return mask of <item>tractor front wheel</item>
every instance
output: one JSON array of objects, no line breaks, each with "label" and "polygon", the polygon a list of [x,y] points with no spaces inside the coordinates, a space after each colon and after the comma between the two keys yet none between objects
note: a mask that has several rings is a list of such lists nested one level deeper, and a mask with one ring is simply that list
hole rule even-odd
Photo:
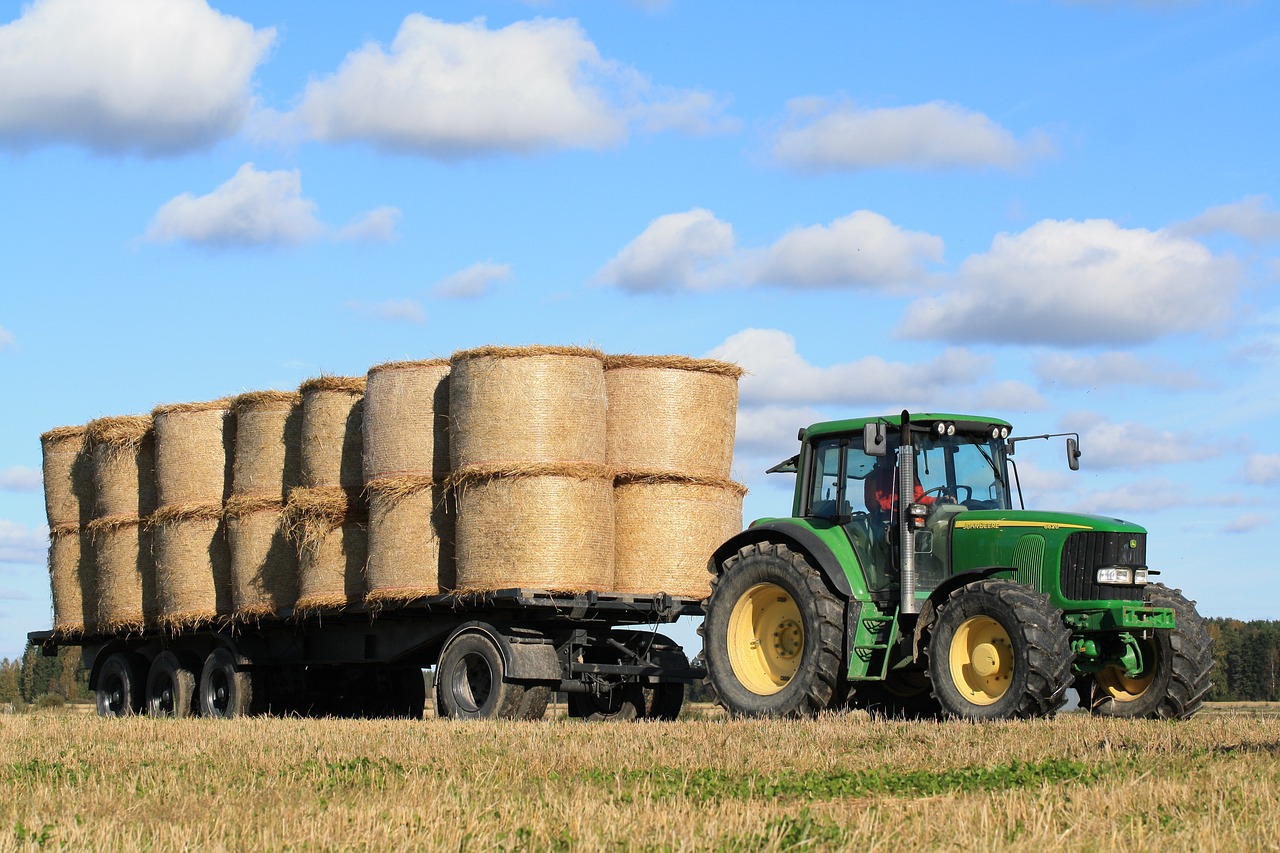
[{"label": "tractor front wheel", "polygon": [[1142,646],[1144,669],[1135,676],[1130,676],[1118,665],[1109,666],[1093,675],[1083,676],[1076,681],[1081,703],[1096,715],[1130,718],[1187,719],[1199,710],[1211,686],[1210,673],[1213,663],[1213,642],[1193,602],[1185,598],[1180,591],[1161,584],[1149,584],[1143,598],[1152,606],[1172,608],[1175,612],[1175,628],[1156,631],[1151,639],[1139,641]]},{"label": "tractor front wheel", "polygon": [[1010,581],[988,579],[954,590],[940,607],[928,641],[928,669],[933,692],[945,716],[973,720],[1009,719],[1051,715],[1064,703],[1066,690],[1071,685],[1071,634],[1063,622],[1061,612],[1051,605],[1047,596]]}]

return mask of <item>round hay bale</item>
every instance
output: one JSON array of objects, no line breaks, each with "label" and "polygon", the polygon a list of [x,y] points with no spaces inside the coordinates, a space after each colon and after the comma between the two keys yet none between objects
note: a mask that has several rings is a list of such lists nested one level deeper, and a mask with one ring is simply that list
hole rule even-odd
[{"label": "round hay bale", "polygon": [[97,574],[97,620],[99,629],[106,632],[139,631],[156,620],[158,609],[155,568],[150,531],[137,515],[95,519],[87,528],[93,539]]},{"label": "round hay bale", "polygon": [[153,418],[149,415],[98,418],[87,425],[87,439],[93,463],[96,517],[101,518],[125,517],[136,518],[148,515],[157,507]]},{"label": "round hay bale", "polygon": [[362,426],[365,377],[345,377],[324,376],[302,382],[299,391],[302,397],[301,456],[301,484],[307,488],[340,487],[352,493],[359,492],[363,484],[362,461]]},{"label": "round hay bale", "polygon": [[227,398],[213,401],[160,406],[153,410],[156,448],[156,476],[159,507],[221,504],[230,493],[234,438],[234,421],[230,416],[230,402]]},{"label": "round hay bale", "polygon": [[367,602],[374,605],[396,604],[439,593],[456,585],[453,553],[454,515],[448,512],[446,487],[427,476],[405,476],[371,481],[366,487],[370,503],[368,537]]},{"label": "round hay bale", "polygon": [[330,486],[322,488],[298,488],[291,492],[286,512],[290,536],[297,544],[299,558],[298,581],[298,598],[294,607],[295,612],[339,609],[362,601],[366,591],[365,568],[367,553],[367,511],[362,501],[352,497],[343,488]]},{"label": "round hay bale", "polygon": [[293,608],[298,596],[298,552],[287,536],[283,500],[266,497],[249,497],[233,496],[224,507],[231,555],[232,602],[234,616],[240,619],[256,619],[273,615]]},{"label": "round hay bale", "polygon": [[709,561],[715,549],[742,529],[742,508],[746,487],[723,478],[682,477],[669,475],[631,476],[618,477],[615,487],[616,551],[615,590],[622,593],[653,594],[658,593],[703,598],[710,594]]},{"label": "round hay bale", "polygon": [[291,489],[301,483],[301,452],[302,418],[301,395],[293,392],[261,391],[238,395],[232,402],[236,423],[232,494],[236,496],[272,497],[283,503]]},{"label": "round hay bale", "polygon": [[459,470],[452,476],[458,508],[456,527],[456,589],[466,592],[510,588],[529,588],[560,592],[602,591],[612,589],[614,577],[614,535],[612,470],[602,465],[581,464],[575,465],[479,466]]},{"label": "round hay bale", "polygon": [[364,402],[363,431],[363,471],[365,482],[406,475],[427,475],[443,481],[449,472],[448,413],[449,409],[449,361],[442,359],[421,361],[393,362],[375,366],[368,373]]},{"label": "round hay bale", "polygon": [[450,381],[450,454],[453,469],[481,465],[502,465],[519,463],[602,464],[606,461],[606,397],[603,372],[603,354],[591,348],[543,347],[487,347],[454,353]]},{"label": "round hay bale", "polygon": [[230,552],[226,538],[221,503],[160,508],[151,516],[150,523],[153,532],[157,582],[158,620],[161,625],[174,630],[198,625],[231,613]]},{"label": "round hay bale", "polygon": [[74,637],[94,632],[96,617],[96,568],[94,562],[92,540],[87,531],[75,524],[62,524],[50,528],[49,569],[54,616],[53,631],[63,637]]},{"label": "round hay bale", "polygon": [[93,518],[93,467],[86,449],[87,430],[85,426],[66,426],[47,431],[41,435],[43,458],[43,481],[48,524],[52,528],[68,525],[84,525]]},{"label": "round hay bale", "polygon": [[605,378],[608,396],[607,439],[609,464],[622,471],[660,472],[711,477],[728,477],[732,467],[738,397],[738,378],[744,373],[738,366],[720,361],[672,356],[609,356],[605,363]]}]

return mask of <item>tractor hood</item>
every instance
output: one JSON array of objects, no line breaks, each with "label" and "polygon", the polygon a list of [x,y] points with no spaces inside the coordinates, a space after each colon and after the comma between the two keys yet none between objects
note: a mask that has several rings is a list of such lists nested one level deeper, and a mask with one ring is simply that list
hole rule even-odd
[{"label": "tractor hood", "polygon": [[1015,510],[974,510],[960,513],[955,517],[954,526],[956,530],[992,530],[1003,529],[1013,531],[1021,529],[1030,532],[1036,530],[1089,530],[1134,533],[1146,533],[1145,529],[1135,524],[1111,517],[1073,513]]}]

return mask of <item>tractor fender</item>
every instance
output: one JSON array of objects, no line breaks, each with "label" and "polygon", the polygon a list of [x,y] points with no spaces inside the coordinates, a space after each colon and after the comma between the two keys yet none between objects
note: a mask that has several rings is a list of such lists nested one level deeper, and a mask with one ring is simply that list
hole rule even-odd
[{"label": "tractor fender", "polygon": [[913,661],[920,662],[924,644],[923,640],[936,618],[937,608],[953,591],[974,582],[985,579],[1002,572],[1016,572],[1015,568],[1009,567],[994,566],[968,570],[949,577],[932,590],[928,598],[922,606],[915,625],[913,643]]},{"label": "tractor fender", "polygon": [[719,574],[724,561],[744,547],[766,541],[783,544],[802,554],[819,569],[828,587],[846,600],[852,598],[853,593],[843,567],[831,550],[817,535],[801,526],[784,522],[769,522],[754,526],[734,536],[719,547],[712,556],[711,563],[714,573]]},{"label": "tractor fender", "polygon": [[480,621],[470,621],[460,626],[450,635],[441,648],[446,648],[457,638],[465,634],[479,634],[485,637],[498,648],[502,656],[505,669],[505,679],[512,681],[548,681],[559,682],[562,678],[563,669],[556,653],[554,645],[548,642],[522,642],[517,638],[513,638],[492,624]]}]

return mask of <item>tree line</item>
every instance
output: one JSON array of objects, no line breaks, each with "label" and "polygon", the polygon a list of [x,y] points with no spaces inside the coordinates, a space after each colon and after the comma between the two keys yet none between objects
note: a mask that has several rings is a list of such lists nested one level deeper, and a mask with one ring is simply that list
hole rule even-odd
[{"label": "tree line", "polygon": [[87,701],[91,699],[88,683],[88,675],[81,661],[80,649],[76,647],[62,647],[56,657],[43,657],[35,647],[28,647],[22,658],[12,660],[0,658],[0,707],[36,704],[51,704],[69,701]]}]

